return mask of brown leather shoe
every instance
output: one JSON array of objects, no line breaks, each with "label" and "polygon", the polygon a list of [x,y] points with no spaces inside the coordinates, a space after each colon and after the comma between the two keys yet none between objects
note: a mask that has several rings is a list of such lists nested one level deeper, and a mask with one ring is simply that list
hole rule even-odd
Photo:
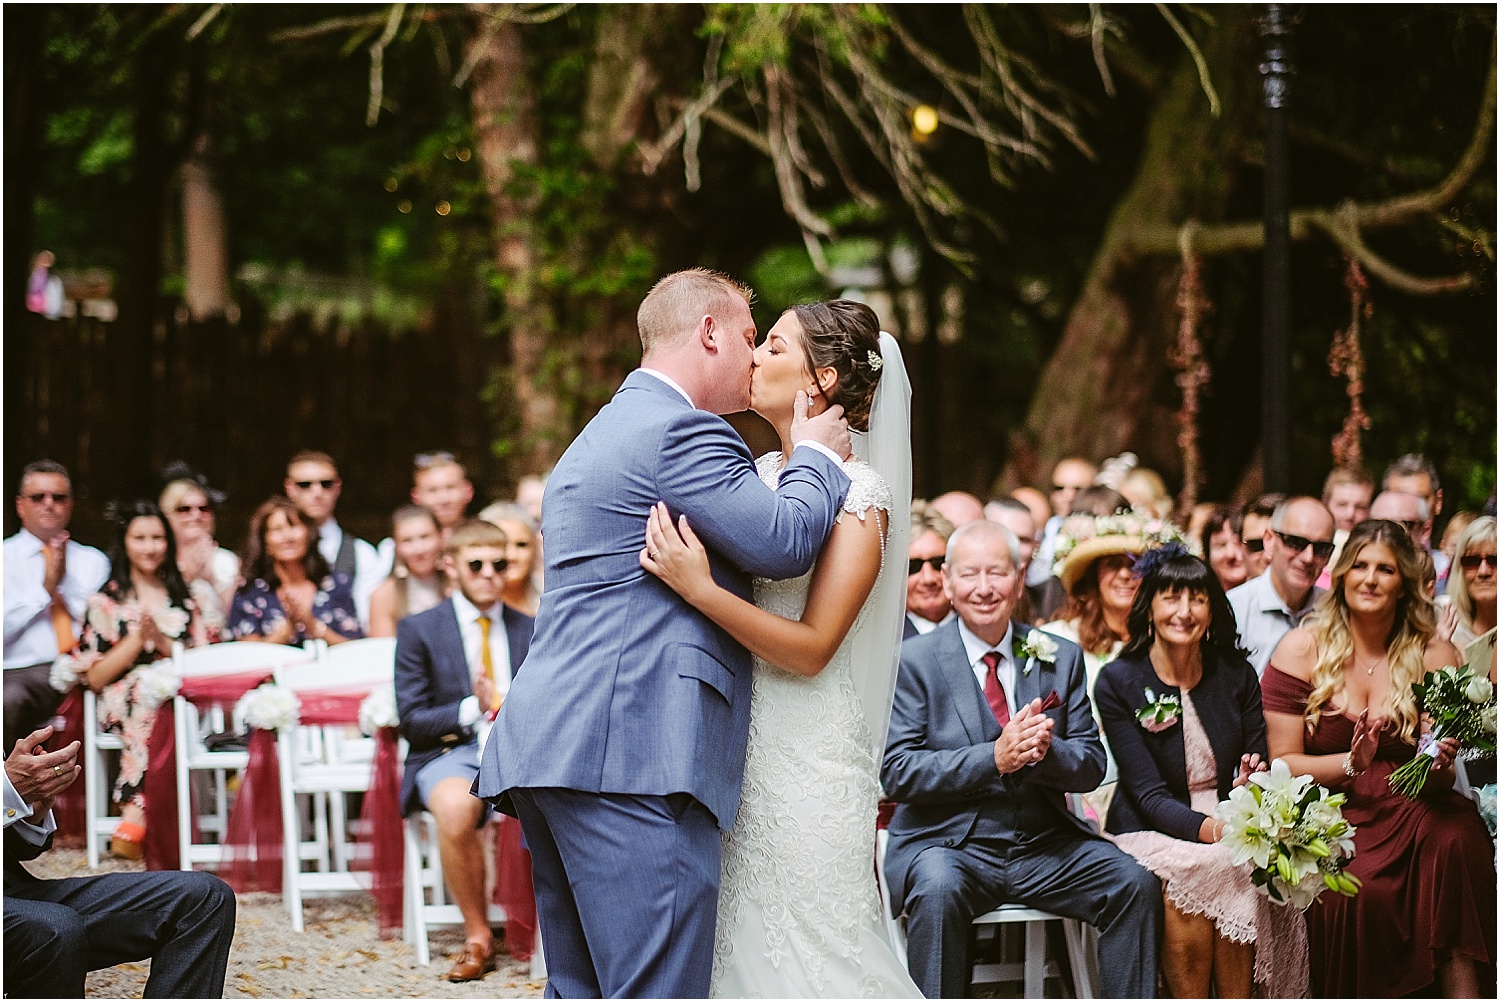
[{"label": "brown leather shoe", "polygon": [[472,942],[466,942],[456,962],[446,976],[449,982],[467,982],[479,980],[494,970],[496,965],[493,948],[488,950]]}]

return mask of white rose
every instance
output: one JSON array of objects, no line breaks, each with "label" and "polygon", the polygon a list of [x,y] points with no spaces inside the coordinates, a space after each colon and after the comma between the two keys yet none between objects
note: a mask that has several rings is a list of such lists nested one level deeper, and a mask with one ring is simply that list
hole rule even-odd
[{"label": "white rose", "polygon": [[1488,706],[1481,712],[1481,725],[1485,731],[1492,734],[1496,733],[1497,727],[1497,712],[1495,706]]},{"label": "white rose", "polygon": [[179,639],[188,626],[190,618],[187,612],[172,606],[168,606],[153,613],[153,618],[162,634],[171,639]]},{"label": "white rose", "polygon": [[1486,678],[1482,676],[1475,676],[1470,679],[1465,689],[1465,694],[1469,701],[1476,704],[1481,704],[1490,700],[1494,694],[1493,684]]}]

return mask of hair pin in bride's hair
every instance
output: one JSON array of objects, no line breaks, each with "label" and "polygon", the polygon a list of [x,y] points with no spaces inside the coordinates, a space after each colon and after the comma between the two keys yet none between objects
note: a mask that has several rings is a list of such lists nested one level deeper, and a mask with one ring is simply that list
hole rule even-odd
[{"label": "hair pin in bride's hair", "polygon": [[872,371],[878,371],[882,368],[883,360],[881,356],[871,349],[867,354],[867,362]]}]

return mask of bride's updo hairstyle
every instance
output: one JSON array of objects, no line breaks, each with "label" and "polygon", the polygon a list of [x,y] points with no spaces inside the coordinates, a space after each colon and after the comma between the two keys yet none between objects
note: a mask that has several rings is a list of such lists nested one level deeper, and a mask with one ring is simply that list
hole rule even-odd
[{"label": "bride's updo hairstyle", "polygon": [[874,311],[862,303],[844,298],[795,306],[791,308],[802,329],[802,346],[814,379],[818,369],[831,367],[836,370],[837,382],[825,396],[829,406],[840,404],[851,429],[868,432],[873,397],[880,377],[881,349],[879,341],[879,321]]}]

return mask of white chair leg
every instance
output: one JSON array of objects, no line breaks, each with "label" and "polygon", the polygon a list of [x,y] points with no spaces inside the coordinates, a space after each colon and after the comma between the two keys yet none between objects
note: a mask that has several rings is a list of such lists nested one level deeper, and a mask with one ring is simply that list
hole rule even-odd
[{"label": "white chair leg", "polygon": [[95,730],[98,721],[87,719],[94,708],[94,700],[86,698],[84,705],[84,727],[85,803],[85,839],[88,868],[98,869],[100,858],[97,830],[101,819],[100,803],[103,781],[102,768],[102,757],[99,752]]},{"label": "white chair leg", "polygon": [[196,708],[180,697],[174,697],[174,720],[176,736],[176,760],[178,807],[179,851],[180,855],[179,868],[183,870],[193,870],[191,855],[192,847],[190,817],[192,799],[187,764],[188,745],[187,738],[186,714],[196,712]]},{"label": "white chair leg", "polygon": [[1046,959],[1046,923],[1038,921],[1026,922],[1025,930],[1024,998],[1044,998]]},{"label": "white chair leg", "polygon": [[1094,999],[1096,995],[1088,955],[1091,945],[1082,923],[1077,920],[1065,919],[1063,925],[1067,946],[1069,963],[1077,996],[1081,999]]},{"label": "white chair leg", "polygon": [[531,959],[530,976],[532,981],[540,981],[547,979],[547,969],[543,947],[543,942],[540,930],[540,926],[538,923],[533,954]]},{"label": "white chair leg", "polygon": [[414,828],[422,822],[414,818],[406,821],[404,828],[405,868],[405,923],[409,941],[415,949],[417,962],[424,966],[430,964],[430,956],[427,930],[423,909],[425,902],[425,893],[422,881],[422,862],[420,848]]}]

